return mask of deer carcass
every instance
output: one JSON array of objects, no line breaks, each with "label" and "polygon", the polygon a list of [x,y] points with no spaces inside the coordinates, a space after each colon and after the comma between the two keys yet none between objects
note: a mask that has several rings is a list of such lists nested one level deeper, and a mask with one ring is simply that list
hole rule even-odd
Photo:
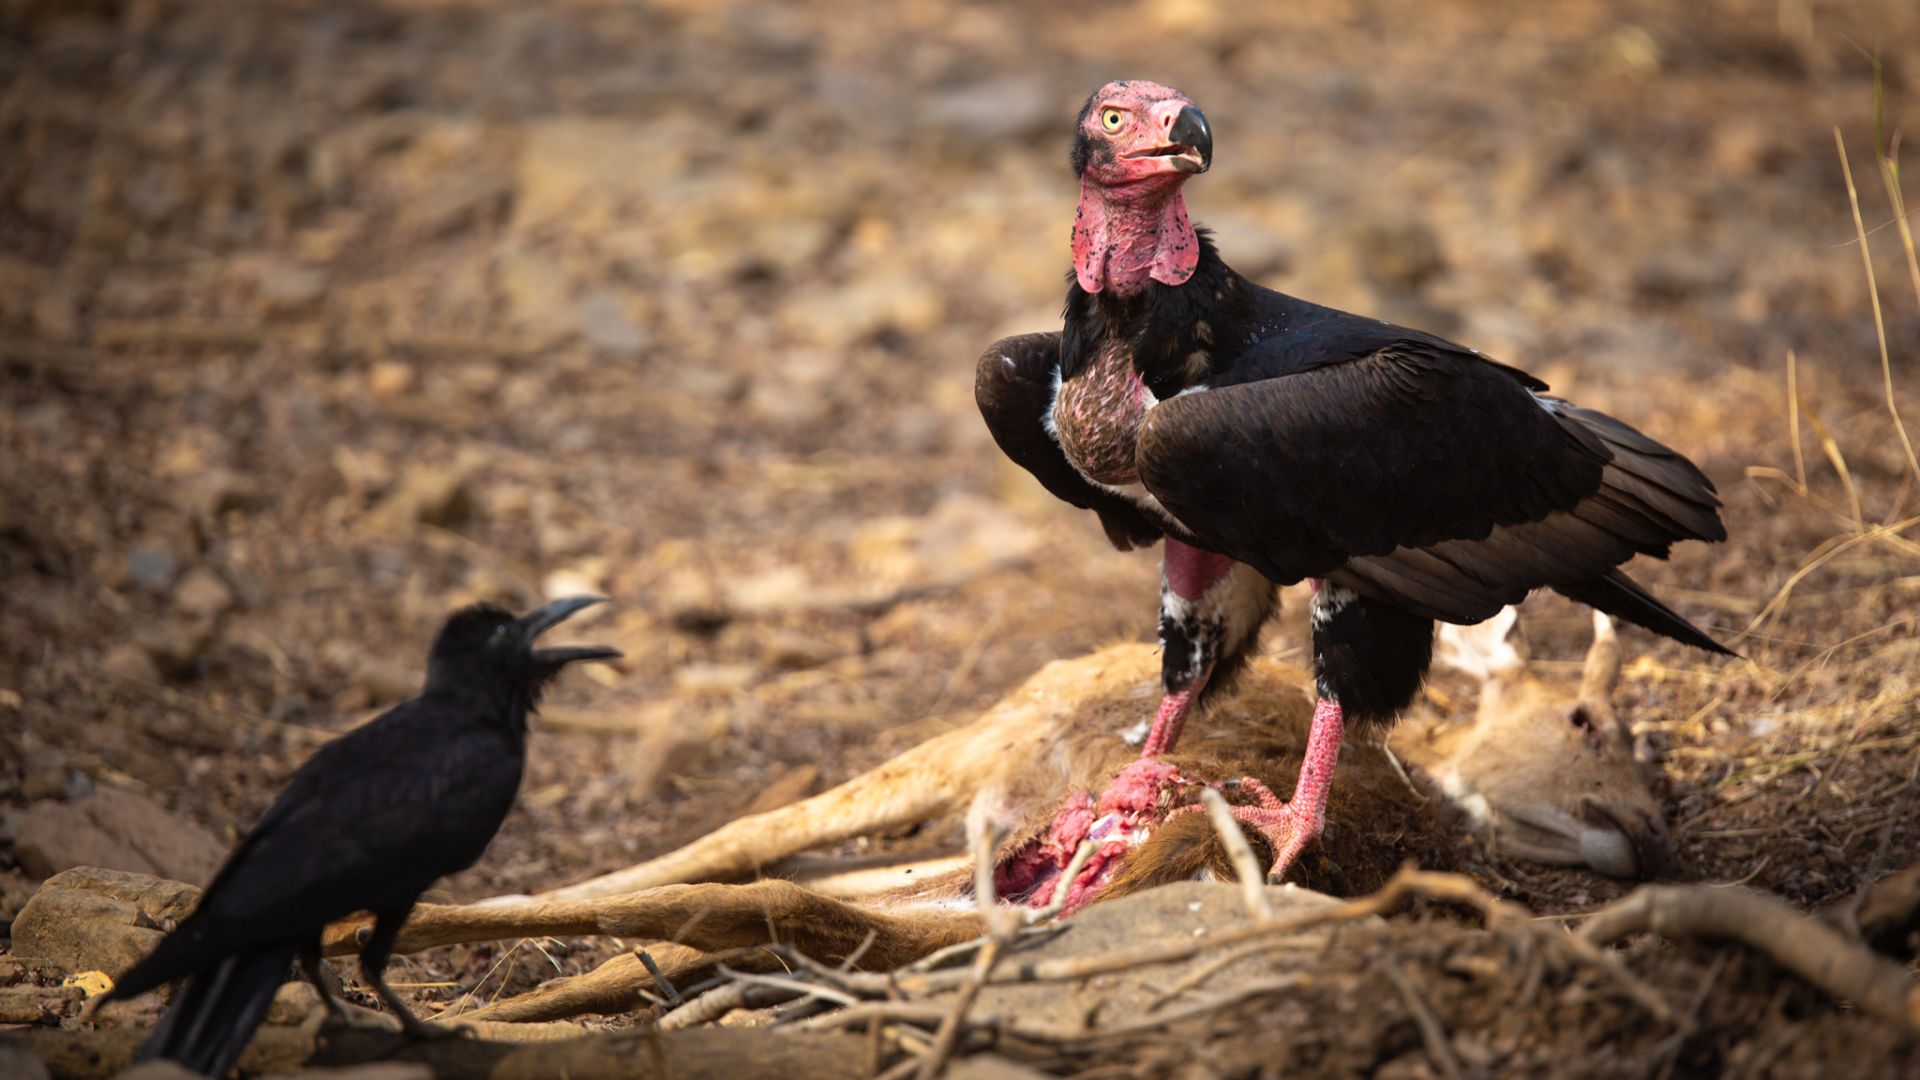
[{"label": "deer carcass", "polygon": [[[642,864],[534,897],[420,910],[401,937],[400,949],[531,934],[593,933],[679,943],[662,954],[670,976],[701,970],[715,954],[779,941],[830,963],[858,953],[862,968],[893,967],[980,933],[972,876],[962,855],[849,874],[804,868],[794,855],[963,813],[975,833],[1005,833],[995,855],[997,900],[1039,908],[1059,894],[1059,869],[1070,853],[1049,849],[1047,832],[1065,804],[1099,790],[1138,754],[1126,738],[1157,691],[1157,658],[1151,645],[1124,644],[1048,665],[986,713],[818,796],[730,823],[685,847]],[[1412,763],[1427,792],[1410,785],[1386,747],[1354,744],[1342,755],[1324,838],[1296,865],[1295,881],[1323,891],[1350,894],[1374,890],[1404,861],[1447,867],[1459,852],[1450,824],[1462,816],[1512,857],[1630,876],[1652,873],[1665,856],[1666,830],[1606,697],[1619,671],[1618,644],[1601,620],[1579,693],[1525,676],[1509,641],[1511,611],[1483,631],[1442,639],[1441,656],[1481,676],[1483,701],[1470,718],[1403,722],[1391,746]],[[1076,880],[1081,902],[1112,898],[1168,881],[1231,876],[1226,850],[1206,815],[1185,811],[1201,784],[1248,774],[1283,787],[1297,769],[1311,711],[1311,677],[1298,666],[1258,659],[1168,762],[1193,783]],[[632,956],[622,956],[596,972],[487,1007],[488,1019],[526,1019],[632,1007],[651,978]],[[755,875],[765,879],[748,884],[700,884]],[[1457,805],[1464,814],[1441,813],[1435,795]],[[354,928],[342,925],[336,936],[344,949]]]}]

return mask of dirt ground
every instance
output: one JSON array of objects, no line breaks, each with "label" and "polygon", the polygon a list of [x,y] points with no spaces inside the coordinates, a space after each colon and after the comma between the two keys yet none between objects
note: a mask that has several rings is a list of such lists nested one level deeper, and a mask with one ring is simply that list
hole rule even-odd
[{"label": "dirt ground", "polygon": [[[1434,329],[1531,371],[1689,453],[1721,486],[1731,540],[1634,571],[1747,657],[1720,664],[1630,631],[1627,711],[1663,764],[1679,881],[1742,882],[1817,909],[1919,858],[1919,498],[1881,373],[1920,436],[1920,289],[1873,148],[1920,117],[1920,9],[1905,0],[1659,0],[1241,5],[1205,0],[1090,6],[698,2],[0,2],[0,801],[10,808],[122,786],[233,839],[316,743],[412,691],[429,634],[456,604],[594,590],[616,600],[575,633],[625,650],[625,662],[569,678],[537,732],[522,799],[484,862],[444,884],[453,899],[536,891],[637,862],[741,814],[820,790],[973,716],[1047,660],[1153,634],[1157,556],[1111,552],[1092,518],[1055,502],[995,450],[971,403],[972,360],[997,335],[1057,325],[1074,188],[1065,161],[1068,124],[1086,93],[1111,77],[1152,77],[1193,95],[1217,132],[1214,169],[1188,186],[1189,206],[1243,273],[1312,299]],[[1743,956],[1701,947],[1645,950],[1674,1001],[1702,997],[1702,1035],[1672,1046],[1632,1033],[1633,1017],[1565,1002],[1521,1027],[1526,1053],[1489,1037],[1481,1071],[1829,1073],[1836,1062],[1920,1061],[1916,1044]],[[593,965],[606,945],[442,949],[407,972],[422,1003],[484,1002]],[[1540,915],[1574,914],[1625,891],[1606,879],[1482,859],[1475,876]],[[1585,642],[1581,613],[1542,597],[1522,617],[1542,670],[1569,671]],[[1303,1071],[1419,1074],[1405,1040],[1291,1058]],[[1316,1010],[1263,1012],[1213,1064],[1241,1071],[1250,1046],[1293,1047]],[[1834,130],[1844,137],[1885,315],[1879,337]],[[8,846],[0,849],[7,920],[35,886]],[[1297,603],[1266,637],[1270,652],[1298,655],[1304,622]],[[1884,62],[1878,126],[1871,54]]]}]

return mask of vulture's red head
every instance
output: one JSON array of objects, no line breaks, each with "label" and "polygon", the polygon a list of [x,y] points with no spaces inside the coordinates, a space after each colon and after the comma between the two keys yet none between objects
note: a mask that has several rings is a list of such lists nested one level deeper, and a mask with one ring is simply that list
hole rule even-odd
[{"label": "vulture's red head", "polygon": [[1156,187],[1175,187],[1188,176],[1203,172],[1211,165],[1212,137],[1206,118],[1188,97],[1176,90],[1153,82],[1123,80],[1107,84],[1090,97],[1080,113],[1072,156],[1074,170],[1081,180],[1112,189],[1148,183]]},{"label": "vulture's red head", "polygon": [[1081,184],[1081,201],[1073,237],[1076,280],[1089,293],[1110,289],[1123,295],[1139,290],[1149,279],[1168,285],[1185,284],[1197,265],[1198,243],[1178,191],[1185,180],[1211,166],[1212,138],[1207,119],[1188,97],[1176,90],[1153,82],[1125,80],[1108,83],[1089,98],[1078,119],[1071,160]]}]

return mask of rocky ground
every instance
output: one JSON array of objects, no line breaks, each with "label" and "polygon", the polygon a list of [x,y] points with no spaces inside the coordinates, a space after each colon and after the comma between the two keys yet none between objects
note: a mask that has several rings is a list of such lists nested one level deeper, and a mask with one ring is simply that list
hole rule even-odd
[{"label": "rocky ground", "polygon": [[[1920,280],[1874,153],[1914,118],[1920,11],[1901,1],[1750,0],[1248,6],[1168,0],[1113,7],[891,3],[361,3],[0,0],[0,801],[7,810],[0,916],[9,919],[43,876],[101,850],[190,880],[252,820],[313,746],[411,691],[431,629],[456,604],[592,590],[617,600],[577,633],[624,649],[626,661],[570,678],[538,731],[522,800],[484,863],[444,884],[452,898],[535,891],[636,862],[741,814],[814,792],[971,717],[1048,659],[1153,632],[1155,556],[1108,551],[1095,522],[1056,503],[993,448],[971,405],[972,359],[999,334],[1056,325],[1072,199],[1064,132],[1084,94],[1113,76],[1148,76],[1188,90],[1214,121],[1216,165],[1188,194],[1236,267],[1289,292],[1445,332],[1623,415],[1690,454],[1721,484],[1732,541],[1635,572],[1746,655],[1720,664],[1634,634],[1629,714],[1664,761],[1679,880],[1746,883],[1816,909],[1920,857],[1916,481],[1881,379],[1885,342],[1894,404],[1920,415]],[[1744,958],[1702,948],[1656,955],[1657,983],[1678,1003],[1716,985],[1699,1033],[1679,1044],[1629,1035],[1633,1016],[1576,1007],[1479,1046],[1471,1068],[1829,1072],[1833,1059],[1920,1055],[1910,1040]],[[592,965],[608,947],[585,941],[433,952],[407,973],[421,1003],[483,1002]],[[1624,891],[1617,882],[1491,861],[1483,883],[1540,914],[1577,913]],[[1541,599],[1522,618],[1543,671],[1578,661],[1586,623],[1569,605]],[[1292,1062],[1327,1072],[1425,1068],[1417,1040],[1381,1038]],[[1884,311],[1872,308],[1834,130],[1844,137]],[[1266,1012],[1234,1035],[1283,1053],[1308,1013]],[[1276,654],[1302,647],[1298,605],[1267,638]]]}]

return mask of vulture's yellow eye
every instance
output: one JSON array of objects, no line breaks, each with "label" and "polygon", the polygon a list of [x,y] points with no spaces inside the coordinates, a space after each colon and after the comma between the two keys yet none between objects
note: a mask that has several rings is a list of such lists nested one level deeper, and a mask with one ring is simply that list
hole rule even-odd
[{"label": "vulture's yellow eye", "polygon": [[1123,112],[1115,107],[1107,107],[1102,110],[1101,118],[1104,129],[1109,133],[1116,132],[1121,128],[1123,120]]}]

